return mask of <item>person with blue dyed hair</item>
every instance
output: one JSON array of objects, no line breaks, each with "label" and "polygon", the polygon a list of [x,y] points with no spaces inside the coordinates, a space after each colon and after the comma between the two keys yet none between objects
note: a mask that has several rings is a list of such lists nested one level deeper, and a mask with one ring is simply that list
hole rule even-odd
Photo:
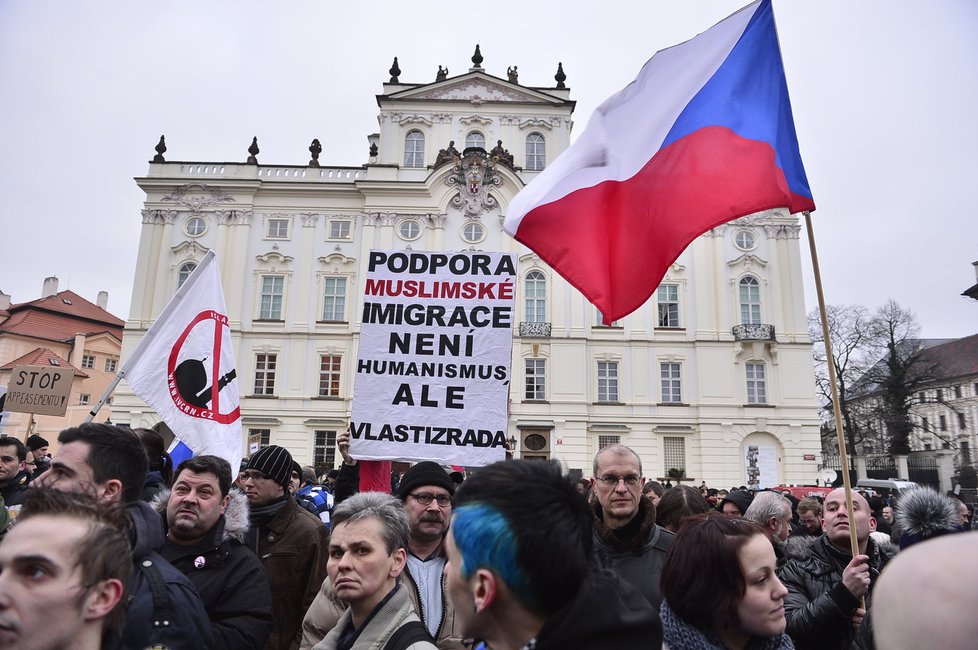
[{"label": "person with blue dyed hair", "polygon": [[476,640],[476,650],[517,650],[526,647],[542,650],[573,648],[581,650],[648,648],[661,644],[661,630],[647,600],[615,574],[591,563],[591,512],[585,500],[556,461],[500,461],[473,474],[458,488],[451,526],[447,539],[446,587],[455,610],[456,623],[465,635]]}]

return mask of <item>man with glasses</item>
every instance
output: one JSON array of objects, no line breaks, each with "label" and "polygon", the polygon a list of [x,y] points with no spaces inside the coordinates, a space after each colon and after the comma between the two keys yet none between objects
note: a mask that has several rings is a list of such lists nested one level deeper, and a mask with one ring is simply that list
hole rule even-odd
[{"label": "man with glasses", "polygon": [[[456,486],[444,469],[435,462],[425,461],[412,466],[403,476],[399,484],[396,496],[402,500],[409,520],[410,534],[406,568],[401,578],[418,615],[441,650],[459,650],[463,648],[460,632],[455,629],[455,613],[451,603],[446,597],[444,586],[444,569],[446,561],[444,542],[452,514],[452,498]],[[342,612],[327,580],[303,622],[303,648],[312,648],[334,627]],[[353,465],[357,462],[348,455],[346,440],[348,432],[337,438],[338,446],[346,461]]]},{"label": "man with glasses", "polygon": [[603,448],[594,456],[592,486],[595,495],[593,531],[594,543],[592,552],[600,564],[612,570],[638,590],[649,602],[654,611],[658,613],[662,600],[659,583],[666,552],[675,535],[657,525],[655,508],[650,500],[641,494],[646,479],[642,476],[641,459],[635,451],[626,446],[615,444]]},{"label": "man with glasses", "polygon": [[274,628],[265,646],[265,650],[287,650],[298,647],[302,632],[302,620],[325,578],[328,549],[328,532],[319,519],[298,505],[288,491],[292,471],[293,459],[287,449],[272,444],[254,453],[239,477],[250,506],[250,526],[245,541],[259,558],[268,576],[272,596]]}]

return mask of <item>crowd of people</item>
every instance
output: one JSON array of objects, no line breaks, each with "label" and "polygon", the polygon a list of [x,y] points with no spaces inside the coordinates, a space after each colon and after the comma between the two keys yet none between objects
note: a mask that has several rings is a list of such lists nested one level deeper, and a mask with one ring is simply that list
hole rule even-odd
[{"label": "crowd of people", "polygon": [[594,456],[590,477],[574,482],[556,461],[508,460],[461,475],[430,461],[419,462],[392,480],[391,493],[360,491],[360,464],[349,454],[349,434],[337,437],[342,465],[321,478],[313,467],[301,467],[283,446],[266,445],[234,470],[219,456],[197,455],[174,467],[157,433],[91,422],[61,431],[53,458],[44,439],[0,438],[0,494],[4,499],[0,561],[0,648],[221,648],[401,650],[700,649],[874,648],[972,647],[978,626],[970,612],[967,579],[978,571],[962,560],[978,550],[970,509],[962,501],[921,486],[891,500],[853,491],[850,517],[843,488],[799,501],[786,492],[662,485],[645,479],[641,455],[622,445],[605,446]]}]

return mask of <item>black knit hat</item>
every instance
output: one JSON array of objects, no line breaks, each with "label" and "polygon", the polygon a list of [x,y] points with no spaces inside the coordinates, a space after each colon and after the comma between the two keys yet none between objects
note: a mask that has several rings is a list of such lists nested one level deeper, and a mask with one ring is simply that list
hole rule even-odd
[{"label": "black knit hat", "polygon": [[49,443],[47,440],[36,434],[32,434],[27,440],[26,446],[32,452],[42,447],[48,447]]},{"label": "black knit hat", "polygon": [[754,497],[749,492],[740,490],[733,490],[722,500],[718,506],[718,509],[722,511],[723,503],[730,502],[737,506],[740,510],[742,515],[746,512],[752,502]]},{"label": "black knit hat", "polygon": [[453,495],[455,491],[455,485],[447,473],[439,464],[432,461],[423,461],[409,468],[402,478],[398,487],[397,496],[404,501],[410,492],[421,486],[431,485],[443,488]]},{"label": "black knit hat", "polygon": [[293,460],[289,451],[277,445],[271,445],[261,449],[251,456],[245,469],[253,469],[263,473],[287,490],[291,479]]}]

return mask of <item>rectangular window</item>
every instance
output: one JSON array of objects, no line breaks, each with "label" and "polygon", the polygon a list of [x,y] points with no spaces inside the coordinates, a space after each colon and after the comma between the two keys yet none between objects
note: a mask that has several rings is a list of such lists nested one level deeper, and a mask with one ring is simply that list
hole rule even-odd
[{"label": "rectangular window", "polygon": [[600,450],[611,445],[620,444],[620,436],[616,435],[598,435],[598,450]]},{"label": "rectangular window", "polygon": [[766,387],[765,364],[761,363],[745,363],[747,383],[747,400],[748,404],[766,404]]},{"label": "rectangular window", "polygon": [[322,320],[332,322],[341,322],[345,320],[345,298],[347,283],[346,277],[327,277],[324,282],[324,294],[323,313]]},{"label": "rectangular window", "polygon": [[83,355],[81,362],[81,369],[94,369],[96,359],[94,355],[89,355],[85,354],[87,355]]},{"label": "rectangular window", "polygon": [[336,446],[335,442],[337,433],[336,431],[318,430],[314,432],[313,465],[318,473],[322,468],[333,469],[335,462]]},{"label": "rectangular window", "polygon": [[954,395],[955,399],[961,399],[962,397],[962,390],[960,385],[957,385],[953,387]]},{"label": "rectangular window", "polygon": [[929,431],[929,419],[926,417],[922,417],[921,420],[921,426],[924,431]]},{"label": "rectangular window", "polygon": [[351,240],[352,225],[350,220],[331,220],[329,223],[329,230],[328,239],[335,240]]},{"label": "rectangular window", "polygon": [[249,438],[249,455],[254,452],[269,445],[270,443],[270,429],[254,428],[248,428]]},{"label": "rectangular window", "polygon": [[321,355],[321,361],[319,383],[319,396],[328,397],[340,397],[341,364],[341,357],[337,355]]},{"label": "rectangular window", "polygon": [[90,402],[90,398],[91,398],[90,394],[85,394],[83,393],[79,395],[79,405],[88,405]]},{"label": "rectangular window", "polygon": [[945,415],[940,415],[939,418],[939,429],[942,431],[947,431],[947,419]]},{"label": "rectangular window", "polygon": [[281,219],[273,218],[267,220],[267,238],[272,239],[287,239],[289,235],[289,229],[290,219]]},{"label": "rectangular window", "polygon": [[662,403],[682,403],[681,377],[681,364],[668,362],[660,364],[662,399]]},{"label": "rectangular window", "polygon": [[657,293],[657,299],[658,315],[657,326],[667,328],[676,328],[680,327],[679,316],[678,291],[678,285],[674,284],[664,284],[659,286]]},{"label": "rectangular window", "polygon": [[936,392],[936,401],[939,403],[943,402],[943,390],[941,389],[937,389]]},{"label": "rectangular window", "polygon": [[612,321],[609,323],[605,322],[603,314],[599,310],[597,313],[597,325],[605,327],[619,327],[619,321]]},{"label": "rectangular window", "polygon": [[284,293],[284,276],[261,276],[261,288],[259,318],[261,320],[282,320],[282,305]]},{"label": "rectangular window", "polygon": [[663,449],[664,471],[667,477],[670,469],[678,469],[683,470],[685,475],[686,464],[685,441],[684,437],[663,437]]},{"label": "rectangular window", "polygon": [[525,359],[525,376],[526,380],[525,389],[525,399],[530,400],[546,400],[545,388],[546,374],[546,359]]},{"label": "rectangular window", "polygon": [[968,441],[960,441],[961,464],[967,465],[971,463],[970,445]]},{"label": "rectangular window", "polygon": [[116,372],[118,363],[118,358],[108,357],[105,360],[105,372]]},{"label": "rectangular window", "polygon": [[926,393],[922,391],[917,394],[919,404],[920,403],[926,403],[927,399],[926,398]]},{"label": "rectangular window", "polygon": [[276,372],[277,358],[277,354],[256,354],[254,393],[256,395],[274,395],[275,376]]},{"label": "rectangular window", "polygon": [[598,402],[619,402],[618,366],[618,362],[599,361],[598,364]]},{"label": "rectangular window", "polygon": [[958,413],[957,415],[958,423],[958,427],[960,431],[964,431],[966,428],[966,418],[964,413]]}]

